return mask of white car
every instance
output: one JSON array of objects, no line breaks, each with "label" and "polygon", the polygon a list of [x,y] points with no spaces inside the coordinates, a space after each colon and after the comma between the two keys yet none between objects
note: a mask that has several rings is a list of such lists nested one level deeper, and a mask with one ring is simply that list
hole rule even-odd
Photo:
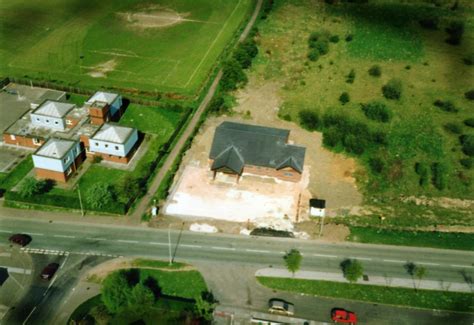
[{"label": "white car", "polygon": [[274,298],[274,299],[269,300],[269,312],[271,313],[285,315],[291,316],[294,315],[294,305],[291,303],[287,302],[283,300]]}]

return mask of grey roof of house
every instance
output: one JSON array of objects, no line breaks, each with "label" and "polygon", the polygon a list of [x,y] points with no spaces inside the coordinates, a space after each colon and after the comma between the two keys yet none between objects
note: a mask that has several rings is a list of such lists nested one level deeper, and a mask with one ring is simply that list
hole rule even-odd
[{"label": "grey roof of house", "polygon": [[230,146],[220,153],[215,159],[211,168],[214,170],[226,167],[230,169],[236,173],[241,174],[244,166],[244,160],[238,151],[236,147]]},{"label": "grey roof of house", "polygon": [[134,129],[132,128],[105,123],[92,137],[93,140],[99,140],[121,144],[125,143],[132,133],[133,133]]},{"label": "grey roof of house", "polygon": [[[214,160],[218,160],[220,165],[224,162],[228,168],[233,169],[239,166],[239,157],[243,160],[244,164],[267,167],[278,169],[287,167],[291,167],[301,173],[303,169],[305,153],[305,148],[298,146],[287,144],[289,134],[288,130],[230,122],[222,122],[216,129],[209,157]],[[214,169],[215,161],[212,167]],[[234,151],[238,154],[231,153]]]},{"label": "grey roof of house", "polygon": [[65,156],[68,151],[76,144],[76,141],[61,139],[54,138],[50,138],[47,142],[42,145],[35,153],[36,155],[59,159]]},{"label": "grey roof of house", "polygon": [[32,114],[36,114],[53,117],[61,118],[65,116],[68,112],[72,110],[75,106],[74,104],[66,103],[58,101],[52,100],[45,100],[42,104],[33,111]]},{"label": "grey roof of house", "polygon": [[88,99],[86,103],[91,104],[92,104],[95,102],[104,102],[110,105],[112,104],[119,95],[114,93],[111,93],[99,91],[92,96]]}]

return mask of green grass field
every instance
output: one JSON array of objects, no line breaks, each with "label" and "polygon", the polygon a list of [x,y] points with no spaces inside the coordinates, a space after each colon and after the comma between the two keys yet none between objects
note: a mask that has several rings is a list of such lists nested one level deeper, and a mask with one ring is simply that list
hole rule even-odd
[{"label": "green grass field", "polygon": [[[39,79],[51,80],[80,87],[113,87],[185,94],[194,94],[204,82],[214,63],[227,44],[231,41],[235,32],[253,8],[253,0],[225,1],[198,0],[150,1],[130,0],[118,1],[108,0],[97,2],[77,0],[51,0],[36,2],[25,0],[13,0],[0,2],[0,11],[4,14],[0,17],[2,44],[0,51],[0,74],[19,77],[26,76]],[[157,27],[157,24],[168,24],[175,16],[169,16],[170,11],[176,13],[184,19],[173,25]],[[95,71],[96,77],[91,76]]]},{"label": "green grass field", "polygon": [[[302,110],[310,110],[318,113],[320,117],[326,113],[337,113],[364,124],[370,129],[385,132],[387,136],[387,144],[382,146],[369,145],[361,155],[348,154],[356,158],[359,168],[355,176],[368,204],[377,201],[386,208],[402,196],[448,197],[474,199],[474,169],[462,165],[459,160],[470,158],[461,150],[460,135],[474,135],[474,129],[462,123],[473,116],[474,102],[465,98],[464,93],[473,88],[474,69],[463,62],[464,58],[474,52],[474,7],[471,1],[461,1],[460,8],[455,11],[447,7],[437,7],[428,5],[423,1],[404,2],[387,0],[374,0],[366,4],[341,3],[333,5],[306,0],[293,1],[276,1],[274,9],[267,20],[259,25],[260,37],[260,50],[253,68],[253,74],[262,79],[282,85],[278,93],[282,102],[279,113],[282,118],[299,123],[298,113]],[[314,62],[308,60],[308,40],[310,33],[326,31],[331,35],[338,35],[338,41],[329,43],[329,52]],[[393,114],[391,120],[385,123],[370,120],[364,114],[361,105],[373,101],[383,102]],[[454,46],[446,42],[448,35],[444,29],[454,20],[464,22],[464,32],[460,45]],[[384,98],[381,88],[392,78],[400,79],[402,84],[402,95],[399,101]],[[434,186],[432,166],[435,162],[443,166],[444,188],[440,189]],[[438,30],[422,29],[418,20],[434,15],[440,20]],[[429,169],[426,185],[420,186],[420,177],[415,171],[416,162],[425,163]],[[453,102],[458,112],[449,112],[432,105],[437,99]],[[375,173],[368,162],[377,157],[384,164],[381,171]],[[368,70],[374,65],[379,65],[382,71],[379,77],[369,75]],[[350,101],[344,105],[338,99],[344,91],[350,95]],[[419,218],[431,218],[430,207],[426,207]],[[458,134],[450,131],[445,126],[449,123],[456,124]],[[347,82],[347,76],[353,68],[355,75],[353,83]],[[435,222],[442,224],[447,221],[441,216]],[[395,211],[387,211],[389,215],[397,217]],[[344,151],[339,146],[333,151]],[[348,34],[353,38],[346,42]]]}]

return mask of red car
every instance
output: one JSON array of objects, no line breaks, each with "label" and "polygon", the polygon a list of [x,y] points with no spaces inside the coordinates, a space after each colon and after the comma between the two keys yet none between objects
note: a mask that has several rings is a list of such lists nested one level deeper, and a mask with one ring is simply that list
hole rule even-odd
[{"label": "red car", "polygon": [[357,318],[355,313],[342,309],[336,308],[331,311],[331,316],[332,320],[336,323],[345,323],[354,325],[357,324]]},{"label": "red car", "polygon": [[29,235],[23,234],[13,234],[9,239],[10,242],[16,244],[17,244],[23,247],[30,243],[32,239]]},{"label": "red car", "polygon": [[52,278],[59,268],[59,264],[57,263],[50,263],[44,268],[40,275],[41,279],[45,280],[49,280]]}]

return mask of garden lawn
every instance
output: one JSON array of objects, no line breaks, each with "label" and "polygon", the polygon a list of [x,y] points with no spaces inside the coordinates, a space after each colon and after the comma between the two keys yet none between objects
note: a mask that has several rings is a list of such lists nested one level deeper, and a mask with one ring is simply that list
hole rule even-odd
[{"label": "garden lawn", "polygon": [[30,172],[33,167],[33,163],[32,159],[30,155],[29,155],[21,161],[13,170],[8,173],[0,173],[0,189],[9,190],[12,188]]},{"label": "garden lawn", "polygon": [[441,249],[474,250],[474,234],[466,233],[429,232],[404,231],[400,231],[389,229],[381,229],[366,227],[350,227],[350,233],[348,240],[353,242],[409,246],[441,248]]},{"label": "garden lawn", "polygon": [[354,284],[323,281],[282,278],[258,277],[258,281],[263,285],[273,289],[292,292],[308,294],[318,296],[339,298],[394,305],[399,305],[422,308],[444,310],[449,310],[465,312],[474,312],[474,307],[472,303],[474,297],[473,293],[466,293],[450,292],[430,290],[420,290],[416,291],[413,289]]},{"label": "garden lawn", "polygon": [[[3,44],[0,50],[0,74],[7,76],[24,77],[49,80],[78,87],[97,88],[118,87],[133,91],[137,89],[153,92],[176,92],[193,96],[204,82],[215,62],[254,8],[254,0],[226,1],[200,0],[158,0],[145,4],[140,0],[105,1],[48,0],[37,2],[22,0],[13,0],[0,3]],[[146,23],[157,21],[167,10],[180,14],[184,19],[171,26],[148,28],[126,21],[127,14],[138,13],[157,16]]]}]

